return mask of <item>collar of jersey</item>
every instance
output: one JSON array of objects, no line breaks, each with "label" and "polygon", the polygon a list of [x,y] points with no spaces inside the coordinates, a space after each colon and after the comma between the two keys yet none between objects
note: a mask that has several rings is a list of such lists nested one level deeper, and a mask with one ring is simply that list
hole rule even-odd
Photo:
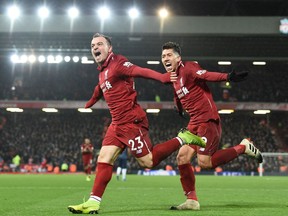
[{"label": "collar of jersey", "polygon": [[104,70],[102,69],[108,66],[106,65],[108,65],[110,60],[114,54],[112,51],[108,56],[103,64],[103,65],[97,67],[98,70],[100,71]]}]

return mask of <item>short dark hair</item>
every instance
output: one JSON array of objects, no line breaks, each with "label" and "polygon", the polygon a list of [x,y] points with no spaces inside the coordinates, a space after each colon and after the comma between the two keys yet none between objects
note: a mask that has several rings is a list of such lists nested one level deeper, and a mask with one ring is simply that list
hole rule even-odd
[{"label": "short dark hair", "polygon": [[104,37],[106,40],[108,44],[108,45],[112,46],[112,41],[111,40],[112,38],[103,34],[99,33],[95,33],[93,36],[93,38],[102,37]]},{"label": "short dark hair", "polygon": [[162,50],[169,49],[173,49],[173,51],[179,53],[177,54],[181,55],[181,49],[179,44],[178,43],[169,41],[170,42],[166,42],[162,47]]}]

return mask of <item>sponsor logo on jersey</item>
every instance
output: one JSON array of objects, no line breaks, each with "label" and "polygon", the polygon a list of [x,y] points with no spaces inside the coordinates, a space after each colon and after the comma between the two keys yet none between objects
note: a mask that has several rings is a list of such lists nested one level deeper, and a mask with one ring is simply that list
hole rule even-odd
[{"label": "sponsor logo on jersey", "polygon": [[179,99],[180,99],[185,96],[185,95],[189,93],[189,90],[184,86],[182,87],[178,90],[176,92]]},{"label": "sponsor logo on jersey", "polygon": [[122,66],[129,67],[134,65],[130,62],[126,62],[123,64],[124,65]]},{"label": "sponsor logo on jersey", "polygon": [[107,80],[101,84],[101,88],[103,93],[112,88],[112,87],[111,83]]},{"label": "sponsor logo on jersey", "polygon": [[105,85],[107,89],[108,90],[112,88],[112,86],[110,82],[109,81],[105,81]]},{"label": "sponsor logo on jersey", "polygon": [[196,74],[201,75],[205,74],[207,71],[205,70],[198,70],[196,73]]}]

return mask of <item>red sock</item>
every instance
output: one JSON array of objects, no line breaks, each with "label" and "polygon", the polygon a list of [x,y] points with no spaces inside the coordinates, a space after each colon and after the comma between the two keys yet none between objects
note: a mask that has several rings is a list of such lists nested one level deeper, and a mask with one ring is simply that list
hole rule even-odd
[{"label": "red sock", "polygon": [[[215,168],[220,165],[225,164],[234,159],[238,157],[239,154],[242,147],[243,146],[239,145],[234,147],[232,147],[225,149],[219,150],[214,153],[211,158],[212,166],[212,168]],[[245,147],[243,144],[244,150],[245,152]]]},{"label": "red sock", "polygon": [[96,196],[101,198],[108,184],[112,177],[113,170],[113,166],[107,163],[103,163],[99,162],[98,161],[96,171],[96,175],[91,195]]},{"label": "red sock", "polygon": [[87,172],[85,172],[89,175],[91,175],[91,168],[90,165],[87,169]]},{"label": "red sock", "polygon": [[195,177],[194,172],[192,168],[190,163],[188,164],[178,165],[178,167],[180,174],[180,179],[184,192],[187,197],[187,199],[192,199],[198,201],[195,188]]},{"label": "red sock", "polygon": [[174,138],[170,140],[160,144],[158,144],[153,147],[152,153],[153,167],[157,166],[161,161],[165,159],[180,147],[180,141],[176,138]]}]

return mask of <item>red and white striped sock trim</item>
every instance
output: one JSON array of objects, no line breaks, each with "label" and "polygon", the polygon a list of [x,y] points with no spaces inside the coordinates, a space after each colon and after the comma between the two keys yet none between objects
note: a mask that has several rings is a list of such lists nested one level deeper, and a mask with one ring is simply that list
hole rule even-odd
[{"label": "red and white striped sock trim", "polygon": [[101,202],[102,199],[100,197],[96,196],[90,196],[89,200],[98,201],[96,202]]}]

